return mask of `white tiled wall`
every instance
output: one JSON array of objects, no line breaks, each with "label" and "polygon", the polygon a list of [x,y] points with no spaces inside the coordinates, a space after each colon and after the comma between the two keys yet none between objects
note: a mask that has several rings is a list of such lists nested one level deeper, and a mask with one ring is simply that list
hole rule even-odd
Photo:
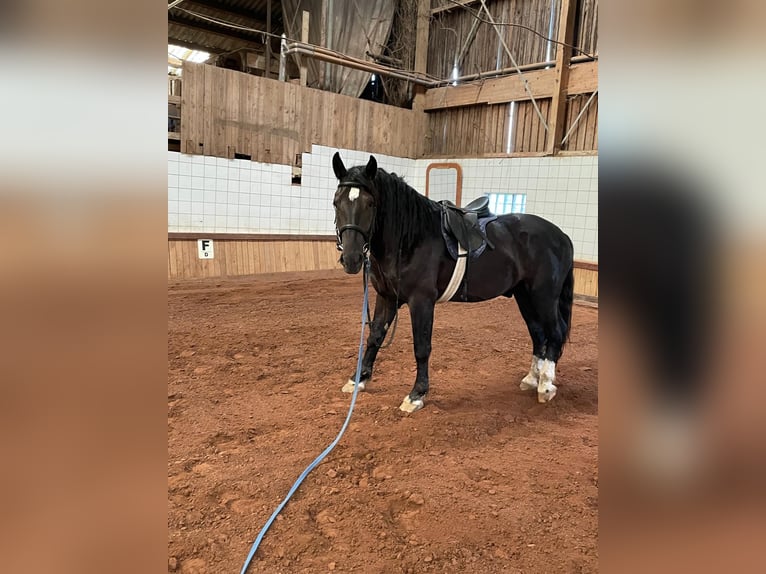
[{"label": "white tiled wall", "polygon": [[[302,185],[291,185],[291,167],[238,160],[186,155],[174,152],[168,154],[168,231],[232,233],[334,234],[332,200],[337,184],[332,168],[332,156],[337,149],[313,145],[311,154],[303,153]],[[557,157],[546,158],[451,159],[463,168],[462,204],[486,193],[527,193],[526,210],[550,220],[560,226],[574,241],[576,259],[598,261],[598,157]],[[434,160],[418,160],[375,154],[379,167],[403,176],[412,187],[424,194],[426,167]],[[362,151],[339,150],[346,166],[366,164],[370,154]],[[432,177],[443,170],[431,170]]]}]

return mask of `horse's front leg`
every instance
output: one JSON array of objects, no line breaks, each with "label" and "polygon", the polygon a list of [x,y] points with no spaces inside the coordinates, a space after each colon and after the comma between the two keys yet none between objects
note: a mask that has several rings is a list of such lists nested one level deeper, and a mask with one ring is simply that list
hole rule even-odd
[{"label": "horse's front leg", "polygon": [[[370,328],[366,349],[363,356],[361,373],[359,383],[359,390],[364,391],[367,384],[371,381],[374,362],[381,346],[390,327],[396,313],[397,307],[396,302],[377,294],[373,319]],[[356,371],[354,371],[346,384],[343,386],[342,391],[351,394],[354,390]]]},{"label": "horse's front leg", "polygon": [[428,364],[431,351],[431,343],[434,313],[434,300],[418,300],[409,302],[411,316],[415,356],[417,365],[417,371],[416,380],[412,390],[404,399],[400,406],[400,410],[411,413],[421,409],[424,405],[424,400],[429,388]]}]

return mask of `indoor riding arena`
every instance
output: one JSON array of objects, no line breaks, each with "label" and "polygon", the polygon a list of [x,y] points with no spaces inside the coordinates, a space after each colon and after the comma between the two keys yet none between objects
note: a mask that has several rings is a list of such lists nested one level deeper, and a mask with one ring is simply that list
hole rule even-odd
[{"label": "indoor riding arena", "polygon": [[[195,574],[251,573],[577,573],[598,571],[598,0],[174,0],[168,14],[168,571]],[[300,475],[337,437],[354,403],[345,433],[293,493],[255,548],[254,542]],[[364,312],[365,272],[369,265],[369,316]],[[477,214],[438,203],[447,200],[459,208],[483,206]],[[359,360],[361,328],[367,353]],[[397,213],[391,205],[415,205]]]}]

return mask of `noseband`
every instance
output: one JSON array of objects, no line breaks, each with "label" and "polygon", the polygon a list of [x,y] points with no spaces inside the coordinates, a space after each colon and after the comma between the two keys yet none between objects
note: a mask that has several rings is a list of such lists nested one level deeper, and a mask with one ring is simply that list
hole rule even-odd
[{"label": "noseband", "polygon": [[[340,228],[336,228],[336,249],[343,252],[342,237],[343,232],[347,230],[354,230],[361,234],[364,241],[364,244],[362,249],[363,255],[367,256],[369,252],[369,236],[370,230],[364,230],[353,222],[342,226]],[[357,182],[341,182],[337,187],[364,187]]]},{"label": "noseband", "polygon": [[363,230],[362,228],[357,225],[353,224],[347,224],[336,230],[336,247],[338,251],[343,251],[342,239],[342,235],[344,231],[349,230],[355,230],[361,234],[365,242],[362,249],[364,256],[369,252],[369,242],[368,233]]}]

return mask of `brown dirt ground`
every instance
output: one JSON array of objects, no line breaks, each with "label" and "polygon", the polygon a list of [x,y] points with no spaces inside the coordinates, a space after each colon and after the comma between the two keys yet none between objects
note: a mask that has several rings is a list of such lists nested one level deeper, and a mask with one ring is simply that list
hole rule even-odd
[{"label": "brown dirt ground", "polygon": [[[380,352],[370,390],[360,394],[348,432],[327,459],[308,477],[266,536],[248,572],[257,573],[328,572],[565,573],[597,571],[598,480],[597,385],[598,310],[575,304],[571,339],[558,366],[558,395],[551,404],[539,405],[533,393],[519,391],[518,384],[529,368],[531,343],[514,301],[500,299],[478,304],[448,304],[437,307],[431,361],[431,390],[423,410],[408,416],[397,409],[414,382],[415,369],[409,314],[404,306],[393,346]],[[281,274],[229,281],[213,280],[177,283],[169,285],[168,500],[169,570],[187,573],[238,573],[257,533],[303,469],[333,440],[343,422],[351,398],[339,390],[355,366],[361,304],[361,278],[331,271],[299,274]]]}]

